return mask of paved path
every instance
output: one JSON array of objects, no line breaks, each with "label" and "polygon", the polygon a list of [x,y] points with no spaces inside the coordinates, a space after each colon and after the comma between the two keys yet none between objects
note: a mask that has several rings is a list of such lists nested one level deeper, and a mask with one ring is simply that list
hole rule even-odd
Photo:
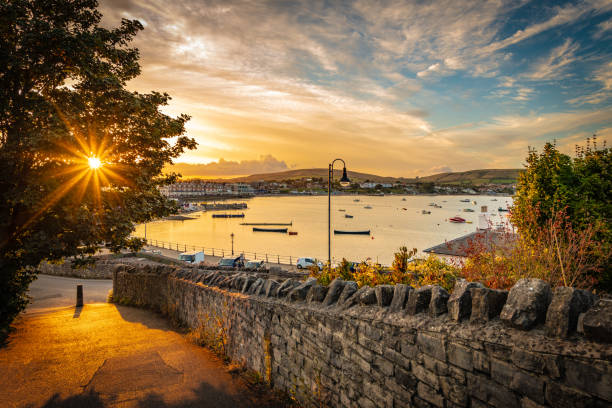
[{"label": "paved path", "polygon": [[[187,341],[183,335],[172,330],[164,318],[145,310],[105,303],[86,304],[81,310],[70,307],[49,308],[52,299],[63,303],[63,297],[39,299],[18,320],[8,345],[0,350],[0,407],[91,408],[112,407],[133,408],[225,407],[229,408],[275,406],[267,400],[263,400],[246,387],[241,379],[232,377],[222,363],[210,352]],[[73,292],[77,279],[47,277],[38,281],[37,286],[49,285],[47,289],[33,287],[32,294],[36,294]],[[88,289],[94,297],[106,294],[106,287],[94,285],[84,291],[86,300]]]}]

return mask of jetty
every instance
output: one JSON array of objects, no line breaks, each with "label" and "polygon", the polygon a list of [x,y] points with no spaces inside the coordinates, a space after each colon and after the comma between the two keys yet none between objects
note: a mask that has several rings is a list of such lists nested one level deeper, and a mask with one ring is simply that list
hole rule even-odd
[{"label": "jetty", "polygon": [[241,214],[212,214],[212,218],[244,218],[244,213],[239,213]]},{"label": "jetty", "polygon": [[259,223],[242,223],[239,225],[252,226],[292,226],[292,222],[286,223],[276,223],[263,222]]},{"label": "jetty", "polygon": [[256,232],[270,232],[283,233],[287,233],[288,229],[289,228],[263,228],[253,227],[253,231]]}]

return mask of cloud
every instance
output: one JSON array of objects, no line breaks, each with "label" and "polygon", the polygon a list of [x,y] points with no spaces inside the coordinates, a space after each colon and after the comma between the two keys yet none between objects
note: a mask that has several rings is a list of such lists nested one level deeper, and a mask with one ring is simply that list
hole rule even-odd
[{"label": "cloud", "polygon": [[564,43],[552,49],[548,56],[541,59],[532,67],[532,71],[526,74],[525,77],[532,80],[556,80],[562,78],[564,75],[564,70],[577,59],[575,54],[580,45],[568,38],[564,42]]},{"label": "cloud", "polygon": [[428,170],[429,174],[431,174],[448,173],[453,171],[451,167],[443,165],[441,165],[439,166],[432,167]]},{"label": "cloud", "polygon": [[[569,74],[582,53],[594,51],[581,39],[565,34],[567,26],[608,11],[612,2],[584,1],[554,8],[542,8],[537,18],[520,14],[525,1],[507,2],[441,0],[436,2],[395,1],[313,2],[305,0],[292,2],[223,0],[170,2],[163,0],[100,0],[105,25],[115,26],[123,16],[147,21],[147,28],[134,40],[141,54],[142,75],[129,83],[130,89],[147,93],[153,89],[170,93],[174,100],[163,110],[170,114],[189,113],[192,117],[186,131],[200,143],[197,151],[187,153],[180,159],[192,162],[217,162],[207,170],[239,171],[245,174],[260,170],[232,170],[244,165],[242,159],[263,154],[284,158],[281,163],[295,163],[300,167],[323,167],[339,153],[353,169],[391,175],[407,175],[428,168],[444,156],[446,165],[460,171],[504,161],[513,168],[522,158],[535,117],[547,118],[563,107],[533,106],[532,97],[542,93],[541,83]],[[538,42],[539,35],[562,26],[565,42],[550,50],[547,42]],[[595,100],[602,101],[599,89],[592,92],[590,103],[583,95],[583,102],[595,110],[573,111],[574,118],[596,116],[601,123],[609,120],[596,115]],[[533,46],[534,41],[542,58],[525,65],[518,46]],[[596,85],[605,91],[607,74],[598,71]],[[568,131],[547,121],[560,136]],[[488,93],[496,97],[482,102]],[[610,57],[604,49],[599,58]]]},{"label": "cloud", "polygon": [[594,82],[598,82],[602,85],[597,91],[568,100],[569,103],[577,105],[591,104],[593,105],[603,103],[612,97],[612,61],[602,65],[602,66],[594,72],[592,77]]},{"label": "cloud", "polygon": [[239,176],[266,173],[277,172],[290,169],[285,161],[281,161],[270,155],[265,155],[256,160],[228,161],[221,158],[218,162],[214,162],[203,164],[176,163],[168,169],[180,173],[184,176],[190,177],[194,176],[209,177],[214,176],[218,177],[233,176]]}]

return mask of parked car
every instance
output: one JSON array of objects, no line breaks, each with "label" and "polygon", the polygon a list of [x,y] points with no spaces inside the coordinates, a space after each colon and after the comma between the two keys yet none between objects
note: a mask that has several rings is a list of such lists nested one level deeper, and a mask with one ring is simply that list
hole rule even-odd
[{"label": "parked car", "polygon": [[236,256],[231,257],[223,258],[219,261],[218,266],[233,267],[243,267],[244,263],[242,255],[241,256],[235,257]]},{"label": "parked car", "polygon": [[319,261],[314,258],[302,257],[303,258],[299,258],[296,265],[298,269],[305,269],[313,266],[317,266],[320,271],[323,267],[323,263]]},{"label": "parked car", "polygon": [[260,269],[264,267],[264,261],[262,260],[247,260],[245,263],[245,268],[248,269]]}]

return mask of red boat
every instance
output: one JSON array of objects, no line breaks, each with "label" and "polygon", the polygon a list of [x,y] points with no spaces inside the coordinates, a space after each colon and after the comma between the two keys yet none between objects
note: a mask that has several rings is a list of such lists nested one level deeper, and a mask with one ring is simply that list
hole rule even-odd
[{"label": "red boat", "polygon": [[466,221],[466,220],[458,216],[454,216],[456,217],[449,218],[449,221],[455,223],[465,223]]}]

